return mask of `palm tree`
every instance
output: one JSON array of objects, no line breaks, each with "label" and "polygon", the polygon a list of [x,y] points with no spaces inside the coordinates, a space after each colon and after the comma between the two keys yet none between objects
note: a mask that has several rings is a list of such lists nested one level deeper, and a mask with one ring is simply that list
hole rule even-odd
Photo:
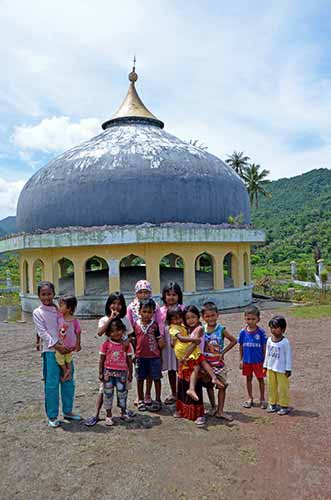
[{"label": "palm tree", "polygon": [[255,207],[258,208],[258,197],[260,194],[267,197],[271,197],[271,193],[265,190],[264,186],[267,181],[266,177],[271,173],[266,169],[261,170],[261,165],[253,163],[246,167],[243,173],[243,180],[245,181],[247,189],[249,194],[250,200],[252,206],[255,198]]},{"label": "palm tree", "polygon": [[225,160],[227,164],[231,166],[237,174],[241,177],[243,177],[245,168],[246,168],[250,159],[248,156],[244,156],[244,152],[239,152],[235,151],[231,154],[233,155],[228,155],[228,159]]}]

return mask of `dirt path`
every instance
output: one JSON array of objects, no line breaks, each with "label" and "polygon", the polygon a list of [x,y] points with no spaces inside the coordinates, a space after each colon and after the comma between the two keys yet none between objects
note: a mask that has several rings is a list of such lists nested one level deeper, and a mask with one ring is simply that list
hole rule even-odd
[{"label": "dirt path", "polygon": [[[139,415],[132,424],[119,423],[112,429],[106,428],[103,422],[91,429],[76,423],[66,423],[59,429],[47,429],[44,417],[40,357],[32,348],[34,334],[31,324],[0,324],[1,379],[0,394],[0,431],[1,453],[0,478],[0,499],[39,500],[58,498],[85,499],[214,499],[239,499],[270,500],[278,497],[285,500],[331,499],[330,472],[331,463],[330,388],[327,377],[331,370],[330,351],[330,328],[328,319],[308,321],[289,318],[289,334],[294,352],[294,368],[291,383],[292,402],[295,409],[290,416],[269,415],[257,408],[246,410],[240,406],[245,397],[244,381],[238,369],[238,352],[236,348],[228,354],[227,363],[231,370],[226,408],[235,418],[234,425],[228,426],[210,418],[206,429],[199,429],[187,421],[173,419],[170,408],[164,409],[160,415],[148,414]],[[94,337],[96,321],[83,321],[83,351],[76,356],[76,409],[85,417],[92,414],[98,385],[97,376],[98,340]],[[223,321],[230,331],[237,333],[242,325],[242,313],[224,315]],[[262,327],[275,311],[263,311]],[[135,391],[131,391],[130,402],[134,399]]]}]

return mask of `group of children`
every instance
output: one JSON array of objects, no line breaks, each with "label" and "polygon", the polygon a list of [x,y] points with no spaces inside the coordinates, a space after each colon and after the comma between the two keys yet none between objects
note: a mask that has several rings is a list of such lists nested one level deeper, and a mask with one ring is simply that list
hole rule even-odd
[{"label": "group of children", "polygon": [[[105,306],[105,316],[99,320],[97,335],[106,338],[99,349],[99,372],[100,388],[97,398],[95,415],[85,420],[85,425],[92,426],[98,422],[102,405],[106,411],[106,426],[113,426],[112,409],[115,389],[122,419],[129,422],[136,414],[127,408],[128,390],[131,384],[134,370],[137,383],[137,398],[134,402],[140,412],[148,411],[157,412],[162,409],[161,394],[162,372],[167,371],[171,392],[164,400],[164,404],[175,404],[174,417],[192,420],[199,426],[204,426],[206,421],[202,392],[206,388],[211,406],[210,415],[229,421],[233,418],[224,412],[225,395],[228,384],[224,356],[238,341],[219,321],[219,310],[213,302],[205,302],[200,313],[196,306],[184,307],[182,290],[177,283],[169,283],[162,291],[163,306],[159,307],[153,299],[151,285],[147,280],[139,280],[135,287],[135,298],[127,308],[123,294],[117,292],[110,295]],[[57,307],[54,302],[55,290],[50,282],[42,282],[37,289],[41,304],[33,313],[38,338],[43,340],[43,368],[45,388],[45,406],[49,426],[56,427],[62,423],[58,420],[59,390],[60,385],[64,418],[71,420],[80,420],[81,416],[73,414],[74,386],[74,366],[71,352],[80,350],[80,325],[74,314],[77,303],[76,297],[62,297]],[[283,415],[289,412],[289,378],[291,374],[291,350],[289,342],[285,336],[286,320],[281,316],[275,316],[269,322],[271,337],[267,338],[264,330],[259,327],[260,313],[257,307],[251,306],[245,312],[245,326],[240,332],[238,339],[240,354],[240,368],[246,378],[248,397],[243,406],[249,409],[253,404],[252,380],[254,373],[258,380],[260,393],[259,405],[263,409]],[[269,405],[265,401],[264,377],[268,379]],[[218,389],[218,400],[216,405],[214,388]],[[152,400],[153,384],[155,396]]]}]

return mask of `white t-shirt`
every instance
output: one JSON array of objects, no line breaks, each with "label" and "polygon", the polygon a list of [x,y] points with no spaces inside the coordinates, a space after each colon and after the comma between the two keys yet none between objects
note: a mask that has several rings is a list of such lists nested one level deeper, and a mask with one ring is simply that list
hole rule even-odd
[{"label": "white t-shirt", "polygon": [[[127,316],[123,317],[125,318],[120,318],[124,325],[126,329],[124,340],[128,337],[127,336],[133,333],[133,328]],[[103,316],[103,317],[99,319],[98,326],[98,328],[101,328],[109,321],[109,317],[107,316]]]},{"label": "white t-shirt", "polygon": [[267,341],[266,348],[266,353],[263,367],[279,373],[284,373],[292,370],[292,362],[291,347],[288,339],[284,338],[278,342],[273,342],[270,336]]}]

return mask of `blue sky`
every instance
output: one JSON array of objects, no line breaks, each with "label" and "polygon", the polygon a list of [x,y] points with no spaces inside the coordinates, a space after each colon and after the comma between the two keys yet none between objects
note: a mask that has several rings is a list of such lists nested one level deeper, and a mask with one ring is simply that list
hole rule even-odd
[{"label": "blue sky", "polygon": [[209,151],[224,159],[235,150],[242,151],[271,172],[271,178],[289,177],[315,168],[331,167],[331,61],[330,42],[331,24],[330,5],[329,1],[291,0],[262,0],[206,1],[177,2],[172,0],[144,1],[74,0],[40,1],[2,0],[0,23],[0,56],[3,63],[0,75],[0,218],[14,214],[18,194],[24,183],[35,171],[56,155],[100,132],[100,124],[111,116],[126,94],[133,53],[137,53],[138,92],[149,109],[164,122],[166,130],[185,140],[198,139],[208,146]]}]

